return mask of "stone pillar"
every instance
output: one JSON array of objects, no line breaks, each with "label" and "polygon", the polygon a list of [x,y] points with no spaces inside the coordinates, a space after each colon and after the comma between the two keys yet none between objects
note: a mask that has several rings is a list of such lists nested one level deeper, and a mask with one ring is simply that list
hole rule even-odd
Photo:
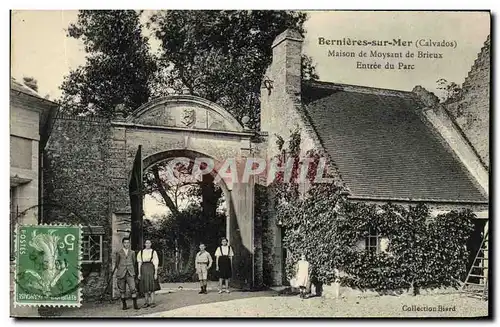
[{"label": "stone pillar", "polygon": [[[127,154],[126,143],[126,132],[124,127],[113,126],[112,131],[112,141],[110,151],[110,183],[111,187],[110,191],[111,227],[111,249],[109,250],[111,257],[110,275],[115,267],[115,252],[122,248],[121,242],[124,237],[129,237],[131,228],[130,215],[130,210],[128,186],[129,180],[129,173],[132,167]],[[116,278],[113,276],[111,291],[113,299],[120,296],[116,283]]]},{"label": "stone pillar", "polygon": [[266,199],[267,195],[267,189],[256,180],[254,184],[254,235],[253,239],[254,243],[254,287],[258,289],[264,286],[264,263],[263,238],[263,223],[267,217],[267,203]]},{"label": "stone pillar", "polygon": [[[130,213],[114,213],[112,216],[112,249],[111,253],[112,269],[112,273],[116,263],[116,258],[115,254],[122,246],[122,239],[129,236],[131,228]],[[115,276],[113,276],[112,285],[112,298],[118,298],[120,295],[119,291],[117,287],[117,282]]]},{"label": "stone pillar", "polygon": [[[299,126],[303,120],[299,114],[302,105],[301,98],[301,59],[303,38],[297,30],[288,29],[276,37],[272,45],[272,63],[267,69],[261,86],[261,130],[268,133],[266,154],[269,159],[273,157],[279,152],[276,143],[277,135],[287,138],[292,130]],[[283,252],[281,230],[277,223],[273,207],[273,200],[272,190],[269,190],[268,198],[269,204],[266,218],[262,223],[262,241],[264,280],[265,284],[282,285],[283,281]]]}]

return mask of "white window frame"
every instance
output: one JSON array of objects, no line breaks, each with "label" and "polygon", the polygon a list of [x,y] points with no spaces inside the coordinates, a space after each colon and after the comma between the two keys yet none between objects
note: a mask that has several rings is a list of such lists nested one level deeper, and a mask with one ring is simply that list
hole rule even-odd
[{"label": "white window frame", "polygon": [[[382,237],[379,232],[375,229],[369,228],[368,233],[368,234],[365,238],[365,250],[370,253],[379,254],[381,251],[381,241]],[[371,245],[371,240],[375,238],[375,245]],[[371,249],[375,249],[374,251]]]},{"label": "white window frame", "polygon": [[[103,234],[99,233],[83,233],[82,238],[82,264],[84,264],[103,263]],[[99,259],[97,260],[85,260],[84,257],[87,253],[86,250],[90,251],[90,249],[86,249],[84,239],[85,237],[89,237],[93,238],[97,237],[99,238],[98,243],[99,241]],[[90,252],[89,255],[90,257]]]}]

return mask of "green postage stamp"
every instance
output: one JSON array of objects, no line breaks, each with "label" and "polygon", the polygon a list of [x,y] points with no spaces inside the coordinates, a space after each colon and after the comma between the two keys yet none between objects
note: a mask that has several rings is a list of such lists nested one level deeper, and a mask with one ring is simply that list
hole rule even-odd
[{"label": "green postage stamp", "polygon": [[80,226],[56,225],[31,225],[25,226],[17,225],[16,232],[15,290],[15,306],[64,306],[79,307],[81,303],[81,292],[80,288],[81,276],[80,263],[81,259],[82,235]]}]

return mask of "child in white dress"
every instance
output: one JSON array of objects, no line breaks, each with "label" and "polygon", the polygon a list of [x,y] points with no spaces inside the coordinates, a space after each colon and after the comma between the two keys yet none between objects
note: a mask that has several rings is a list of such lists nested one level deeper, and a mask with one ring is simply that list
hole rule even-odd
[{"label": "child in white dress", "polygon": [[306,290],[309,283],[310,273],[310,265],[308,261],[307,262],[306,257],[303,253],[300,259],[297,264],[296,277],[295,276],[296,281],[296,285],[299,287],[300,291],[300,296],[301,298],[305,298]]}]

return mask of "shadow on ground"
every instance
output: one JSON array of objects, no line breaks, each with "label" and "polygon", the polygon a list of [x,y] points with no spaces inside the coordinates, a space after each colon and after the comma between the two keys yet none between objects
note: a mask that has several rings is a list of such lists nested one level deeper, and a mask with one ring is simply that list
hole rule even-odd
[{"label": "shadow on ground", "polygon": [[[220,294],[216,291],[211,291],[207,294],[198,294],[198,291],[192,290],[184,290],[171,293],[163,294],[157,294],[156,299],[156,308],[148,308],[136,310],[132,308],[125,310],[121,310],[121,302],[118,300],[112,302],[108,301],[101,303],[85,303],[79,308],[47,308],[39,313],[45,317],[61,318],[76,317],[87,317],[91,318],[114,317],[131,317],[145,315],[179,308],[193,305],[210,303],[257,297],[271,297],[278,296],[277,292],[271,290],[252,292],[248,292],[235,290],[228,294],[226,293]],[[138,303],[141,307],[145,299],[138,299]],[[132,305],[130,298],[127,303],[130,308]]]}]

